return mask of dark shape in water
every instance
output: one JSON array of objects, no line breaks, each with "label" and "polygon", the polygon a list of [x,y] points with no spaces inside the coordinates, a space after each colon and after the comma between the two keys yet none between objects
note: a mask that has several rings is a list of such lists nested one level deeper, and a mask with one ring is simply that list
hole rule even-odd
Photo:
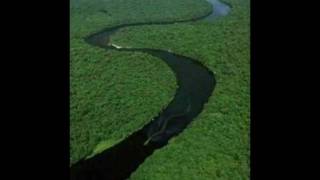
[{"label": "dark shape in water", "polygon": [[[150,49],[122,48],[117,48],[108,44],[110,35],[122,27],[152,24],[171,24],[177,22],[162,22],[158,23],[140,23],[123,25],[107,29],[92,35],[85,39],[87,43],[106,49],[115,49],[121,51],[137,51],[147,53],[153,56],[157,57],[166,62],[175,73],[179,85],[174,98],[166,108],[152,121],[116,145],[89,159],[80,161],[71,167],[71,180],[120,180],[129,178],[131,173],[136,170],[141,163],[157,149],[166,145],[169,139],[183,131],[187,126],[203,109],[203,105],[207,102],[213,91],[215,84],[214,74],[197,61],[190,58],[162,50]],[[178,22],[186,22],[200,20],[215,14],[214,17],[223,15],[214,12],[206,16],[194,19]],[[220,1],[212,0],[213,7]],[[219,7],[225,7],[220,4]]]},{"label": "dark shape in water", "polygon": [[[160,116],[159,119],[148,128],[147,127],[147,132],[146,132],[149,138],[147,140],[144,144],[146,145],[147,144],[151,141],[159,142],[160,141],[164,139],[164,134],[172,134],[175,132],[179,131],[177,125],[173,126],[174,125],[168,125],[172,122],[177,122],[179,121],[174,121],[171,119],[184,117],[190,112],[191,108],[191,103],[192,102],[188,101],[187,108],[182,113],[176,114],[172,114],[172,115],[168,117]],[[156,130],[159,129],[158,131]]]}]

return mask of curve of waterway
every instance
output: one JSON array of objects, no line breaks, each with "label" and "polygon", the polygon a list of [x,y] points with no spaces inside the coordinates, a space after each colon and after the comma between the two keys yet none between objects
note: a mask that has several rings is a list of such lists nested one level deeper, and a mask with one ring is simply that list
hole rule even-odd
[{"label": "curve of waterway", "polygon": [[163,50],[143,48],[124,48],[109,43],[109,39],[112,34],[124,27],[143,25],[160,24],[171,24],[181,22],[188,22],[201,20],[212,21],[221,16],[227,15],[230,10],[229,6],[217,0],[207,0],[213,5],[213,11],[205,16],[193,19],[182,21],[126,24],[102,30],[85,38],[85,41],[91,45],[106,49],[107,50],[112,49],[120,51],[143,52],[156,57],[167,63],[169,67],[173,70],[176,76],[178,87],[174,98],[164,110],[154,119],[139,130],[135,132],[119,143],[97,155],[91,158],[79,161],[71,167],[71,180],[120,180],[129,178],[132,172],[136,170],[141,163],[156,150],[166,145],[170,138],[177,135],[183,131],[187,126],[202,110],[204,105],[208,100],[212,93],[216,82],[212,72],[198,61],[191,58]]}]

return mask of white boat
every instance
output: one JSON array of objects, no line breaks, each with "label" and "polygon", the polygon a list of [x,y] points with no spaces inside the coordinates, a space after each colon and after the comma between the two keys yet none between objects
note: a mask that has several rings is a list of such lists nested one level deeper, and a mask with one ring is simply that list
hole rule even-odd
[{"label": "white boat", "polygon": [[123,47],[113,44],[110,45],[118,49],[122,48]]}]

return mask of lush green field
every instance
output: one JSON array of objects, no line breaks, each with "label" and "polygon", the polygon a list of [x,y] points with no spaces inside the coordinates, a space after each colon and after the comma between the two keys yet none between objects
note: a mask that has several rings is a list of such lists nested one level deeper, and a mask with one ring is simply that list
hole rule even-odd
[{"label": "lush green field", "polygon": [[228,16],[224,17],[212,24],[205,22],[201,22],[184,24],[143,26],[126,28],[113,36],[112,40],[116,45],[135,47],[146,47],[160,49],[170,49],[174,52],[188,56],[198,60],[202,62],[214,72],[217,80],[217,84],[213,95],[198,118],[182,133],[177,137],[172,139],[169,145],[157,151],[145,161],[131,177],[131,179],[207,179],[226,179],[230,180],[243,179],[249,179],[249,161],[250,149],[249,145],[250,109],[249,103],[250,99],[250,39],[249,34],[250,18],[249,0],[227,0],[227,2],[232,5],[232,11]]},{"label": "lush green field", "polygon": [[71,85],[71,101],[70,108],[71,114],[70,121],[70,163],[71,165],[83,158],[93,155],[113,145],[143,126],[159,113],[170,101],[173,97],[176,89],[176,80],[174,74],[165,63],[158,59],[144,53],[120,52],[111,50],[107,51],[89,45],[84,42],[83,38],[106,27],[109,27],[124,23],[181,20],[201,16],[211,11],[211,8],[206,1],[198,0],[158,0],[154,1],[144,0],[71,0],[70,25],[70,43],[71,47],[70,51],[71,59],[70,63]]}]

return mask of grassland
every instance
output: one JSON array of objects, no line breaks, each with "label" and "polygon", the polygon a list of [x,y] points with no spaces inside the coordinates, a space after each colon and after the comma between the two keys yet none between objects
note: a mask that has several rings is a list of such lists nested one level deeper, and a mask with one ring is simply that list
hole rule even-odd
[{"label": "grassland", "polygon": [[133,27],[127,28],[114,35],[112,39],[113,43],[123,46],[138,47],[142,48],[144,47],[160,49],[170,49],[174,52],[199,60],[212,70],[216,74],[217,84],[214,93],[205,107],[203,111],[187,129],[177,137],[170,141],[169,145],[157,151],[145,161],[131,177],[131,179],[147,180],[152,179],[201,179],[215,179],[232,180],[249,179],[249,165],[250,145],[249,147],[250,108],[249,104],[250,100],[250,19],[249,0],[225,0],[232,6],[232,10],[229,15],[218,20],[214,23],[202,22],[168,25],[156,25]]},{"label": "grassland", "polygon": [[159,1],[139,0],[71,0],[70,25],[70,76],[71,88],[70,92],[71,96],[70,109],[70,166],[81,159],[92,156],[113,145],[140,128],[158,114],[158,112],[168,104],[173,97],[177,87],[175,77],[173,73],[165,63],[158,59],[142,53],[123,52],[119,52],[112,50],[106,51],[89,45],[84,42],[83,38],[104,28],[126,23],[181,20],[202,16],[212,10],[206,1],[190,0],[163,0]]}]

